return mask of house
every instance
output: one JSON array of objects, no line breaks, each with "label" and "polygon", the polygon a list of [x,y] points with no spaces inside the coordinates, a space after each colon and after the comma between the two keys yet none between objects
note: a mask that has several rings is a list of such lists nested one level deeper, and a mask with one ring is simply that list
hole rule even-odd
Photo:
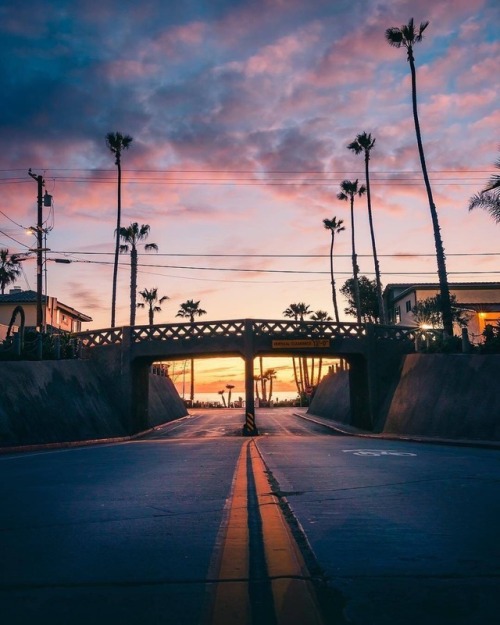
[{"label": "house", "polygon": [[[92,318],[63,303],[58,301],[57,298],[44,295],[42,297],[42,305],[44,324],[48,332],[56,330],[67,332],[80,332],[82,322],[91,322]],[[30,290],[22,291],[20,287],[15,287],[10,290],[8,294],[0,295],[0,326],[6,326],[10,323],[13,311],[16,306],[22,306],[25,314],[25,327],[36,327],[37,309],[37,292]],[[15,321],[16,325],[19,325],[19,316]]]},{"label": "house", "polygon": [[[471,340],[479,340],[486,325],[495,325],[500,319],[500,282],[485,283],[478,282],[474,283],[449,283],[450,295],[455,296],[457,305],[471,314],[468,324],[468,329]],[[411,312],[416,302],[438,295],[440,291],[438,283],[399,283],[395,284],[388,284],[384,291],[384,299],[390,323],[411,326],[417,325]]]}]

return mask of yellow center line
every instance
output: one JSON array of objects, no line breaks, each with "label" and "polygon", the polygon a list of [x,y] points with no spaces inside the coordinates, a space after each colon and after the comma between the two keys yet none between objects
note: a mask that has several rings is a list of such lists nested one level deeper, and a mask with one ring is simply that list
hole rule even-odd
[{"label": "yellow center line", "polygon": [[[215,594],[211,621],[212,625],[251,625],[251,613],[248,589],[249,559],[249,542],[247,500],[247,478],[246,467],[247,447],[250,441],[246,441],[243,445],[237,463],[230,509],[227,524],[227,528],[219,566],[218,578],[225,581],[218,584]],[[231,582],[225,580],[236,580]]]},{"label": "yellow center line", "polygon": [[323,621],[321,617],[312,583],[308,580],[309,574],[301,553],[281,510],[277,497],[272,494],[266,474],[266,468],[255,443],[250,450],[253,470],[262,521],[263,537],[268,573],[272,581],[272,587],[277,625],[322,625]]},{"label": "yellow center line", "polygon": [[248,440],[243,444],[236,467],[224,539],[218,564],[216,577],[219,581],[214,592],[209,623],[213,625],[252,625],[252,614],[249,587],[249,550],[247,453],[250,453],[251,465],[262,524],[262,536],[268,576],[270,580],[277,625],[323,625],[313,586],[309,580],[310,576],[298,546],[284,517],[277,498],[272,492],[266,475],[266,467],[260,455],[254,440]]}]

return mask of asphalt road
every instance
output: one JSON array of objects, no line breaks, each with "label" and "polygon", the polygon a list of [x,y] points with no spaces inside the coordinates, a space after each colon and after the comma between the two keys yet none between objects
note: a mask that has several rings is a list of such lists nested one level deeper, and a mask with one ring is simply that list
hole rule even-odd
[{"label": "asphalt road", "polygon": [[[218,582],[213,569],[226,540],[223,531],[234,491],[235,468],[246,439],[240,435],[244,416],[237,410],[199,412],[161,428],[146,438],[126,443],[0,455],[0,621],[8,625],[43,624],[209,624],[208,607]],[[498,520],[500,516],[499,480],[500,452],[494,450],[365,439],[334,435],[325,427],[300,419],[284,409],[257,410],[257,424],[260,436],[254,439],[271,478],[271,482],[316,585],[325,623],[364,625],[496,625],[500,607]]]}]

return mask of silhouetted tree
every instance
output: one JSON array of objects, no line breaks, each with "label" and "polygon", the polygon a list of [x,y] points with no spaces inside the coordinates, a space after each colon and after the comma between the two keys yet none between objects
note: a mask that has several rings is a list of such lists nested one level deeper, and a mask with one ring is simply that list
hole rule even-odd
[{"label": "silhouetted tree", "polygon": [[116,132],[106,134],[106,144],[108,148],[115,156],[115,164],[117,167],[118,180],[117,181],[117,224],[115,232],[115,250],[113,276],[111,316],[111,327],[115,327],[116,307],[116,295],[118,268],[119,248],[121,221],[121,179],[122,175],[121,168],[121,157],[122,151],[129,148],[133,140],[131,136]]},{"label": "silhouetted tree", "polygon": [[424,31],[430,22],[422,22],[417,31],[412,17],[407,24],[400,27],[391,27],[386,30],[386,39],[391,46],[398,48],[404,47],[407,51],[407,59],[410,65],[412,90],[412,96],[413,116],[420,160],[431,216],[434,234],[440,291],[440,304],[442,308],[443,321],[445,333],[449,336],[453,336],[453,325],[449,287],[446,268],[445,257],[436,207],[434,202],[425,159],[417,107],[417,94],[415,61],[413,51],[414,45],[422,41]]},{"label": "silhouetted tree", "polygon": [[143,308],[147,307],[148,309],[149,325],[154,325],[154,314],[161,311],[160,303],[161,304],[170,298],[167,296],[163,296],[160,298],[158,298],[158,288],[154,288],[150,289],[145,289],[139,292],[144,301],[136,304],[137,308]]},{"label": "silhouetted tree", "polygon": [[377,323],[379,320],[379,313],[376,281],[370,279],[365,276],[360,276],[358,281],[359,299],[359,309],[355,294],[355,284],[353,278],[348,279],[341,288],[340,292],[346,297],[348,305],[344,310],[347,315],[356,317],[359,324],[362,318],[364,323]]},{"label": "silhouetted tree", "polygon": [[332,219],[323,219],[324,228],[330,231],[331,235],[330,252],[330,270],[333,306],[334,308],[335,319],[338,324],[340,321],[336,294],[336,290],[334,274],[333,251],[334,247],[335,235],[345,230],[342,219],[337,220],[334,216]]},{"label": "silhouetted tree", "polygon": [[356,304],[356,309],[358,312],[357,322],[361,324],[361,318],[358,313],[361,309],[359,289],[358,278],[358,269],[355,242],[354,200],[355,196],[361,197],[366,191],[366,187],[362,185],[358,188],[358,178],[354,181],[345,180],[340,184],[341,190],[337,195],[337,199],[350,202],[351,230],[352,261],[354,284],[354,292]]},{"label": "silhouetted tree", "polygon": [[352,150],[356,154],[364,153],[366,185],[367,204],[371,239],[377,288],[377,294],[381,321],[384,325],[387,323],[382,293],[380,269],[377,252],[372,213],[369,170],[370,153],[374,146],[376,139],[371,137],[371,135],[364,132],[357,135],[354,141],[348,145],[348,149]]},{"label": "silhouetted tree", "polygon": [[[411,311],[413,317],[416,324],[420,326],[424,325],[428,325],[434,328],[443,328],[443,323],[442,312],[439,300],[439,294],[422,300],[418,300]],[[455,295],[450,296],[452,307],[452,316],[453,322],[457,324],[461,327],[466,327],[472,315],[457,304]]]},{"label": "silhouetted tree", "polygon": [[[131,273],[130,284],[130,299],[131,303],[130,310],[130,326],[135,325],[136,307],[137,280],[138,264],[138,256],[137,245],[149,237],[150,226],[144,224],[139,227],[138,223],[134,222],[127,227],[120,227],[120,239],[124,242],[120,247],[120,253],[126,253],[130,250]],[[145,251],[158,251],[158,246],[152,242],[144,246]]]},{"label": "silhouetted tree", "polygon": [[228,390],[228,400],[227,404],[229,408],[231,405],[231,400],[232,390],[235,386],[231,384],[227,384],[226,387]]},{"label": "silhouetted tree", "polygon": [[0,291],[2,295],[5,293],[5,288],[9,285],[15,283],[17,279],[22,273],[21,266],[19,260],[19,255],[15,254],[9,254],[9,250],[3,247],[0,251]]},{"label": "silhouetted tree", "polygon": [[[204,309],[200,308],[200,301],[188,300],[181,304],[179,310],[176,315],[176,317],[189,318],[190,322],[193,323],[196,316],[197,317],[207,314]],[[190,362],[191,366],[190,395],[191,403],[194,399],[194,359],[191,357]]]},{"label": "silhouetted tree", "polygon": [[[481,208],[489,212],[496,223],[500,223],[500,176],[497,174],[493,174],[490,179],[488,185],[480,192],[471,197],[469,204],[469,211],[470,211],[476,208]],[[498,158],[495,164],[496,168],[500,169],[500,158]]]}]

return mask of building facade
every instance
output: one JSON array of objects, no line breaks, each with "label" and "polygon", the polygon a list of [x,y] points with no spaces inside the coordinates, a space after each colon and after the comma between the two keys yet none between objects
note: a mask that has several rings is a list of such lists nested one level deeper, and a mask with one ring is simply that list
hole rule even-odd
[{"label": "building facade", "polygon": [[[43,295],[42,300],[43,322],[44,329],[49,332],[59,331],[72,333],[81,331],[83,323],[92,321],[92,318],[57,300],[57,298]],[[14,310],[16,306],[22,306],[25,314],[25,328],[35,328],[37,316],[36,312],[37,304],[37,293],[31,290],[23,291],[18,287],[13,287],[8,294],[0,295],[0,325],[7,326],[10,322]],[[19,324],[18,317],[14,323]]]},{"label": "building facade", "polygon": [[[479,341],[484,330],[487,325],[495,326],[500,319],[500,283],[449,283],[450,295],[455,296],[457,306],[467,312],[470,318],[467,327],[472,340]],[[384,291],[384,298],[389,317],[389,323],[407,326],[413,326],[417,325],[411,311],[417,302],[438,295],[440,291],[438,283],[422,283],[416,284],[406,283],[388,284]]]}]

